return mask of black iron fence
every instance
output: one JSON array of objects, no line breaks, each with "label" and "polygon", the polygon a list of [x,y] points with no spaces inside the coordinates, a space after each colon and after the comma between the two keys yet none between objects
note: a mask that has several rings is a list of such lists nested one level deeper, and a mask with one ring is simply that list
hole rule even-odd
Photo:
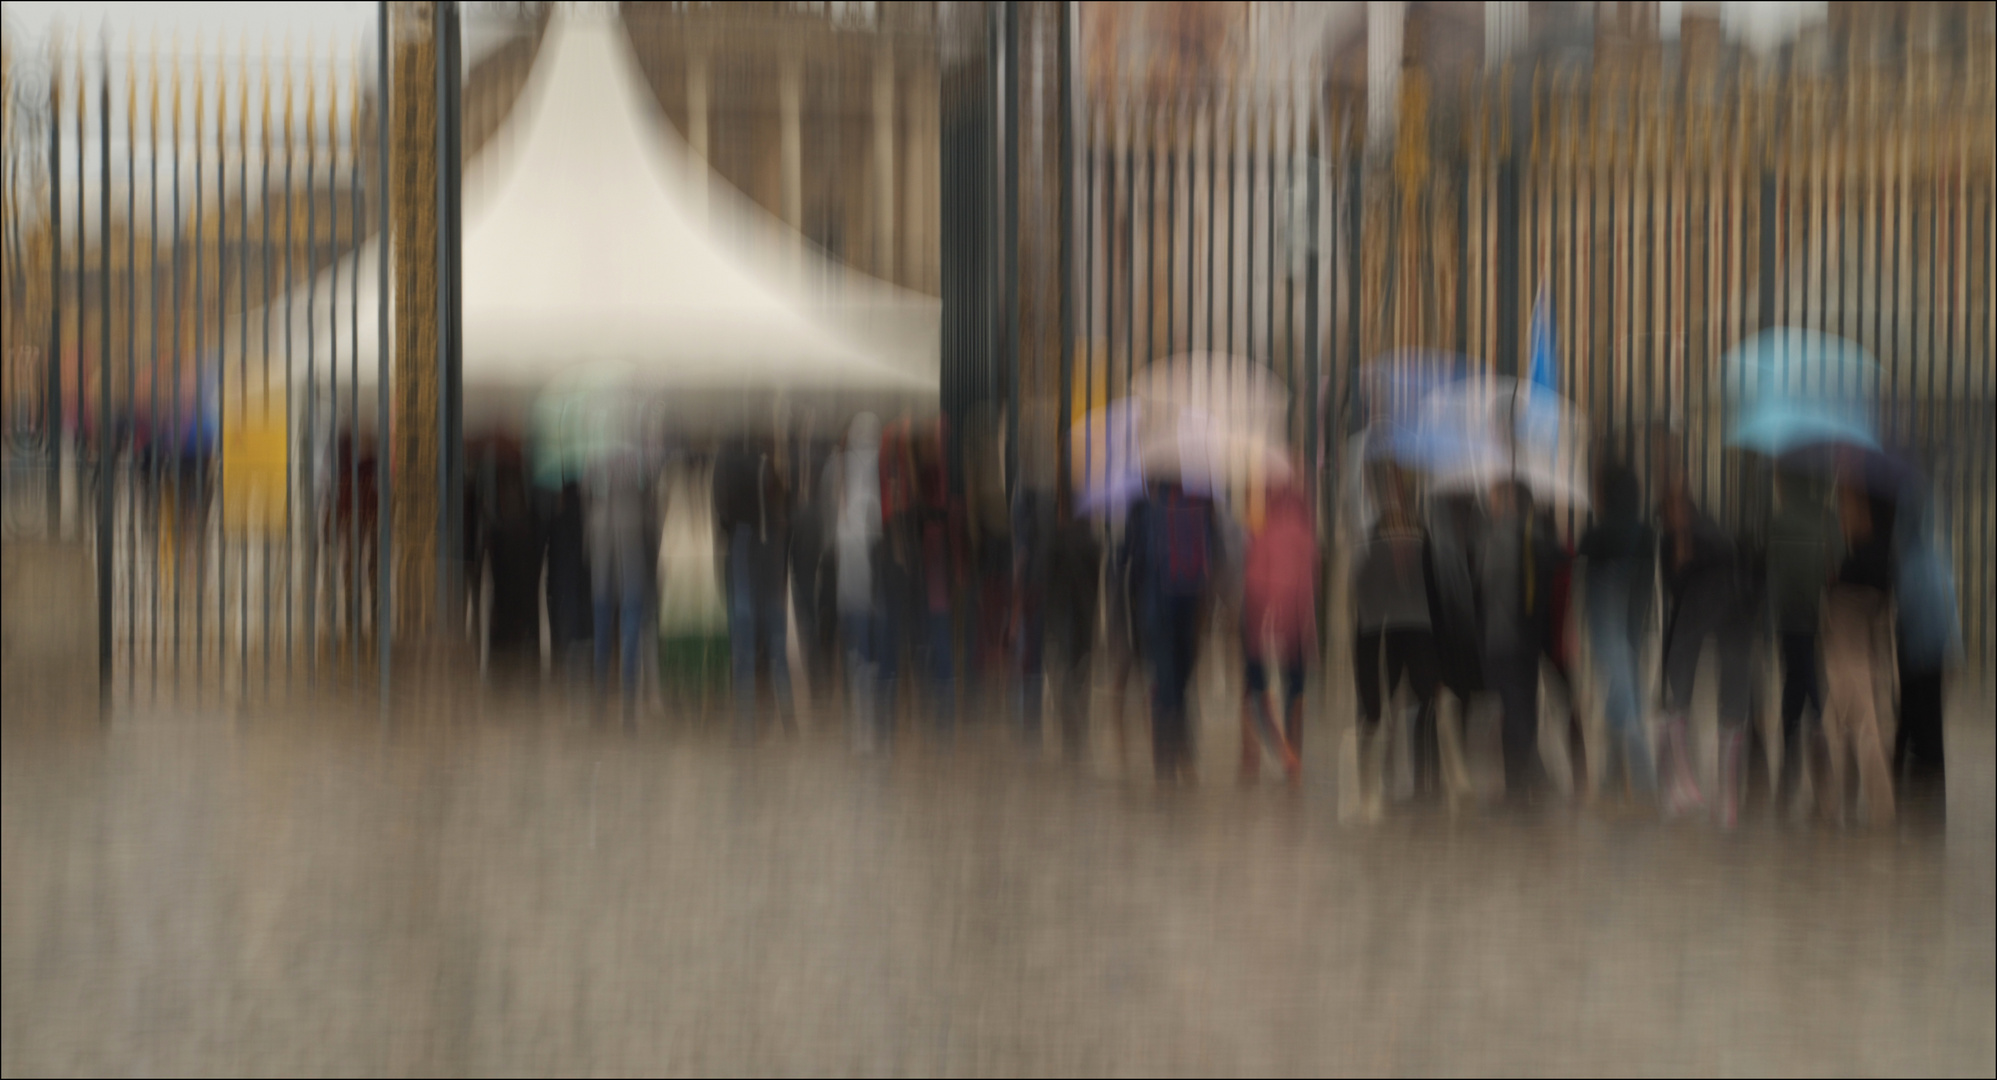
[{"label": "black iron fence", "polygon": [[45,56],[21,57],[9,41],[4,221],[7,370],[6,497],[10,537],[35,532],[83,541],[96,553],[100,668],[108,690],[144,694],[186,686],[250,694],[292,681],[387,676],[377,614],[387,593],[385,478],[373,440],[386,426],[387,360],[371,313],[389,308],[379,266],[383,178],[370,100],[380,101],[386,73],[348,54],[242,56],[185,46],[106,40],[94,48],[52,48]]}]

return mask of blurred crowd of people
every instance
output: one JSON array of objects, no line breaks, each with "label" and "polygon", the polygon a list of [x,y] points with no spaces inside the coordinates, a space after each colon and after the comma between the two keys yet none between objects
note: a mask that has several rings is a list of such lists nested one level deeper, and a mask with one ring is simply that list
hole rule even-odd
[{"label": "blurred crowd of people", "polygon": [[[1146,676],[1154,767],[1161,784],[1193,779],[1194,675],[1215,640],[1241,661],[1241,777],[1252,780],[1273,759],[1294,783],[1302,774],[1306,683],[1320,659],[1329,563],[1307,491],[1287,477],[1239,504],[1170,477],[1153,477],[1114,520],[1082,516],[1067,497],[1006,486],[991,418],[981,418],[954,467],[941,421],[886,424],[862,414],[838,440],[739,438],[643,464],[635,455],[608,459],[538,497],[522,470],[501,474],[476,518],[471,555],[490,577],[489,634],[496,655],[539,645],[635,712],[650,669],[667,695],[731,696],[734,732],[746,742],[770,727],[792,728],[813,699],[837,703],[860,750],[884,750],[914,714],[940,744],[952,740],[963,701],[1006,715],[1030,743],[1041,740],[1043,702],[1051,703],[1063,748],[1079,757],[1090,744],[1098,658],[1111,694],[1102,715],[1125,752],[1124,710],[1131,676]],[[1630,798],[1676,817],[1709,806],[1724,826],[1736,824],[1754,770],[1773,775],[1777,805],[1795,807],[1806,782],[1826,818],[1844,818],[1854,777],[1869,821],[1890,821],[1902,796],[1938,805],[1943,771],[1941,677],[1955,634],[1951,590],[1912,487],[1870,482],[1863,460],[1815,473],[1781,471],[1769,520],[1751,536],[1728,534],[1671,474],[1647,487],[1627,465],[1597,468],[1592,513],[1569,541],[1530,484],[1501,481],[1482,493],[1433,493],[1391,462],[1369,468],[1372,512],[1349,552],[1350,667],[1361,796],[1377,803],[1396,702],[1408,702],[1415,794],[1434,798],[1462,776],[1463,731],[1446,729],[1445,697],[1498,712],[1506,804],[1534,805],[1553,789],[1540,747],[1550,702],[1581,791]],[[1702,669],[1717,681],[1718,791],[1700,783],[1690,712]],[[1756,739],[1771,669],[1779,672],[1777,739]],[[1209,633],[1216,620],[1238,631],[1237,643]]]}]

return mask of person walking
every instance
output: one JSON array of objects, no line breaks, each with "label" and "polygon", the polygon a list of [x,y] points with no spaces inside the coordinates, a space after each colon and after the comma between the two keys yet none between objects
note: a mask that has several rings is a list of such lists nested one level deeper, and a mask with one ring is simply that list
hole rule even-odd
[{"label": "person walking", "polygon": [[912,448],[913,495],[908,528],[912,567],[912,603],[918,648],[929,689],[937,734],[946,741],[953,737],[956,712],[954,598],[963,560],[959,530],[954,525],[940,420],[915,436]]},{"label": "person walking", "polygon": [[1434,712],[1440,673],[1433,630],[1428,537],[1415,519],[1398,471],[1387,469],[1378,485],[1380,514],[1353,566],[1354,634],[1353,671],[1360,708],[1358,737],[1361,793],[1368,801],[1377,801],[1381,793],[1386,743],[1381,739],[1382,719],[1404,678],[1419,704],[1414,734],[1414,770],[1418,789],[1425,795],[1433,792],[1439,765]]},{"label": "person walking", "polygon": [[1609,780],[1620,766],[1624,778],[1639,797],[1647,801],[1655,797],[1656,777],[1640,703],[1638,661],[1648,629],[1649,610],[1655,583],[1656,537],[1643,518],[1641,493],[1635,473],[1620,464],[1606,469],[1601,484],[1599,511],[1580,543],[1581,575],[1591,654],[1610,742],[1604,761]]},{"label": "person walking", "polygon": [[1545,788],[1545,770],[1539,754],[1540,663],[1547,635],[1558,556],[1557,546],[1526,485],[1505,481],[1494,488],[1491,499],[1491,519],[1478,554],[1486,683],[1496,691],[1502,710],[1502,738],[1506,802],[1517,808],[1536,802]]},{"label": "person walking", "polygon": [[826,492],[827,454],[813,442],[805,441],[799,451],[792,494],[790,562],[790,590],[795,611],[804,679],[813,697],[831,684],[831,668],[836,661],[836,602],[832,593],[834,580],[832,532],[837,512]]},{"label": "person walking", "polygon": [[652,524],[652,503],[642,470],[634,454],[621,454],[598,465],[588,507],[588,535],[594,599],[594,643],[596,680],[599,692],[607,697],[612,644],[620,646],[620,671],[627,724],[635,719],[640,678],[640,645],[656,556],[654,545],[659,532]]},{"label": "person walking", "polygon": [[1782,745],[1775,799],[1777,810],[1793,802],[1798,793],[1811,734],[1824,711],[1818,662],[1821,601],[1827,583],[1843,558],[1843,537],[1838,517],[1804,476],[1784,472],[1776,478],[1777,505],[1770,522],[1766,556],[1769,619],[1781,670],[1780,717]]},{"label": "person walking", "polygon": [[1689,713],[1702,652],[1709,640],[1716,646],[1719,683],[1720,785],[1719,819],[1722,827],[1731,828],[1737,821],[1745,778],[1745,732],[1751,709],[1755,619],[1733,542],[1693,502],[1680,483],[1671,482],[1664,503],[1660,558],[1668,607],[1664,639],[1663,672],[1665,715],[1659,757],[1669,785],[1665,797],[1666,814],[1677,817],[1705,803],[1694,770]]},{"label": "person walking", "polygon": [[789,498],[770,446],[744,439],[725,450],[717,464],[714,482],[715,519],[727,550],[726,569],[737,740],[753,741],[757,726],[757,660],[766,661],[775,695],[777,714],[789,728],[795,726],[786,704],[790,696],[785,593],[785,566],[789,545]]},{"label": "person walking", "polygon": [[1193,752],[1188,690],[1198,655],[1200,633],[1221,545],[1216,509],[1208,496],[1189,491],[1177,480],[1157,484],[1133,515],[1144,527],[1133,571],[1141,583],[1140,613],[1151,662],[1154,766],[1161,785],[1184,785],[1193,780]]},{"label": "person walking", "polygon": [[862,414],[852,422],[836,476],[838,514],[834,539],[837,561],[836,591],[840,617],[842,643],[847,659],[847,683],[856,747],[865,752],[889,736],[885,703],[893,677],[882,601],[878,593],[876,568],[882,557],[883,526],[879,485],[880,422],[871,414]]},{"label": "person walking", "polygon": [[1050,543],[1047,568],[1046,633],[1053,659],[1057,721],[1061,727],[1064,752],[1073,761],[1086,753],[1088,738],[1088,698],[1102,578],[1103,547],[1089,523],[1075,516],[1071,497],[1058,500],[1056,525]]},{"label": "person walking", "polygon": [[552,651],[565,672],[577,663],[576,653],[591,637],[590,589],[582,485],[570,479],[564,483],[557,496],[546,534],[546,596]]},{"label": "person walking", "polygon": [[[1291,784],[1300,782],[1303,733],[1303,691],[1307,661],[1317,647],[1316,601],[1319,553],[1314,522],[1301,492],[1287,486],[1269,494],[1259,529],[1250,537],[1244,559],[1241,627],[1246,673],[1242,729],[1241,771],[1244,782],[1258,777],[1262,755],[1257,726],[1269,734]],[[1279,729],[1269,710],[1269,679],[1279,671],[1283,682],[1284,719]]]}]

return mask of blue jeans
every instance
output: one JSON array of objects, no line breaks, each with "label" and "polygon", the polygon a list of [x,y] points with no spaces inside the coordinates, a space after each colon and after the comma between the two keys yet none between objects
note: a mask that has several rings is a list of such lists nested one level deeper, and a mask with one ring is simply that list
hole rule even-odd
[{"label": "blue jeans", "polygon": [[939,732],[950,732],[954,725],[954,623],[951,613],[947,610],[926,612],[924,618],[925,639],[924,643],[929,679],[935,699],[932,707],[936,709],[936,724]]},{"label": "blue jeans", "polygon": [[1588,591],[1587,601],[1592,650],[1597,675],[1601,680],[1606,725],[1613,740],[1607,764],[1612,774],[1618,745],[1633,785],[1647,796],[1655,792],[1656,780],[1650,748],[1642,723],[1637,686],[1638,654],[1633,636],[1629,597],[1626,588],[1607,587]]},{"label": "blue jeans", "polygon": [[640,645],[644,619],[645,591],[637,586],[628,586],[622,590],[599,586],[594,597],[594,644],[596,681],[599,688],[608,688],[611,642],[616,636],[621,644],[621,676],[626,699],[634,701],[638,684]]},{"label": "blue jeans", "polygon": [[854,722],[858,730],[870,737],[885,734],[885,720],[890,714],[885,699],[891,695],[893,683],[893,667],[884,658],[890,653],[887,620],[878,610],[848,610],[840,612],[842,641],[847,661],[848,689],[854,703]]},{"label": "blue jeans", "polygon": [[781,581],[781,567],[761,565],[764,552],[757,551],[752,529],[745,525],[738,525],[731,539],[729,564],[730,634],[738,730],[742,735],[753,733],[755,722],[757,653],[760,647],[767,657],[779,710],[790,693],[787,651],[787,624],[780,589],[771,587],[773,578]]}]

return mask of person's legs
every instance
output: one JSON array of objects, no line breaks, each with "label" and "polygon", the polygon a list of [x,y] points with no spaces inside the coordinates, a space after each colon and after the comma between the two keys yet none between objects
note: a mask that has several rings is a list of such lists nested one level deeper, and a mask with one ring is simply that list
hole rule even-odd
[{"label": "person's legs", "polygon": [[594,632],[593,636],[595,685],[599,694],[608,693],[612,644],[616,629],[618,598],[616,592],[605,583],[598,583],[593,596]]},{"label": "person's legs", "polygon": [[1161,781],[1176,782],[1185,778],[1190,766],[1190,739],[1187,692],[1197,654],[1198,615],[1196,602],[1175,599],[1159,604],[1158,656],[1155,662],[1157,693],[1154,710],[1154,757]]},{"label": "person's legs", "polygon": [[856,746],[864,749],[872,745],[876,725],[874,716],[875,674],[872,660],[874,628],[872,614],[864,610],[847,609],[840,612],[842,642],[847,668],[846,680],[853,736]]},{"label": "person's legs", "polygon": [[624,590],[621,606],[621,673],[627,714],[635,712],[641,680],[641,649],[647,604],[645,590],[633,584]]},{"label": "person's legs", "polygon": [[1417,794],[1424,797],[1435,795],[1438,787],[1439,749],[1432,706],[1436,676],[1431,634],[1424,630],[1396,629],[1386,633],[1384,644],[1387,673],[1383,696],[1390,703],[1405,677],[1416,697],[1418,708],[1411,733],[1414,781]]},{"label": "person's legs", "polygon": [[1361,800],[1370,800],[1379,795],[1383,786],[1381,772],[1384,765],[1381,718],[1386,690],[1382,684],[1382,653],[1384,646],[1384,632],[1364,629],[1355,631],[1353,649],[1353,677],[1359,705],[1355,726],[1357,761],[1357,777]]},{"label": "person's legs", "polygon": [[927,663],[937,731],[948,738],[954,731],[955,707],[954,666],[954,627],[950,611],[945,610],[931,610],[926,613],[925,642]]},{"label": "person's legs", "polygon": [[[1839,588],[1827,595],[1825,643],[1830,695],[1842,720],[1842,733],[1857,767],[1861,795],[1865,798],[1873,825],[1889,824],[1895,816],[1892,777],[1879,727],[1875,694],[1876,635],[1885,599],[1873,589]],[[1834,790],[1842,804],[1842,785]],[[1844,751],[1833,743],[1833,751],[1841,756]]]},{"label": "person's legs", "polygon": [[787,729],[794,729],[795,725],[789,652],[789,626],[785,582],[780,569],[774,569],[766,579],[767,587],[758,606],[758,627],[769,669],[775,714]]},{"label": "person's legs", "polygon": [[1072,618],[1062,621],[1062,631],[1057,642],[1059,665],[1059,683],[1057,699],[1062,729],[1064,750],[1070,758],[1080,758],[1087,749],[1088,731],[1088,697],[1092,640],[1087,627]]},{"label": "person's legs", "polygon": [[1517,803],[1529,797],[1537,789],[1539,777],[1538,727],[1539,679],[1537,650],[1495,656],[1488,672],[1502,704],[1501,733],[1507,801]]},{"label": "person's legs", "polygon": [[1267,722],[1267,668],[1250,644],[1250,657],[1245,666],[1244,695],[1242,706],[1240,776],[1245,783],[1259,777],[1262,754],[1257,724]]},{"label": "person's legs", "polygon": [[1384,634],[1376,630],[1360,630],[1355,633],[1353,651],[1353,675],[1360,708],[1358,720],[1361,733],[1368,734],[1377,729],[1381,715],[1383,694],[1380,668]]},{"label": "person's legs", "polygon": [[728,594],[728,615],[732,668],[732,682],[736,719],[736,734],[739,739],[753,736],[756,689],[755,677],[757,634],[753,571],[751,560],[751,529],[745,525],[737,525],[730,536],[726,570]]},{"label": "person's legs", "polygon": [[1752,722],[1754,680],[1758,644],[1752,619],[1745,611],[1735,611],[1718,628],[1720,759],[1720,823],[1724,829],[1736,826],[1747,779],[1746,742]]},{"label": "person's legs", "polygon": [[1029,745],[1038,745],[1041,736],[1044,686],[1044,623],[1040,597],[1026,597],[1022,607],[1018,638],[1020,673],[1020,714],[1023,734]]},{"label": "person's legs", "polygon": [[1821,716],[1823,706],[1818,677],[1818,636],[1812,632],[1785,632],[1780,637],[1780,661],[1782,665],[1781,720],[1782,747],[1777,794],[1778,809],[1789,804],[1800,784],[1803,763],[1807,755],[1803,720],[1806,708]]},{"label": "person's legs", "polygon": [[1671,628],[1663,659],[1663,676],[1665,695],[1665,713],[1659,757],[1661,770],[1669,777],[1668,811],[1674,815],[1698,807],[1703,801],[1695,770],[1688,712],[1695,687],[1701,651],[1707,636],[1715,629],[1717,613],[1690,605],[1679,611]]},{"label": "person's legs", "polygon": [[1605,760],[1611,762],[1620,759],[1624,774],[1640,797],[1648,799],[1655,795],[1656,778],[1648,740],[1644,731],[1637,687],[1637,656],[1624,613],[1616,612],[1598,621],[1592,645],[1594,658],[1602,684],[1604,719],[1612,743]]},{"label": "person's legs", "polygon": [[1899,665],[1900,704],[1894,763],[1905,796],[1917,798],[1939,811],[1945,803],[1944,728],[1945,679],[1943,669],[1910,662],[1903,651]]},{"label": "person's legs", "polygon": [[1306,660],[1300,647],[1284,664],[1284,734],[1288,752],[1285,762],[1286,770],[1292,783],[1300,781],[1303,728],[1303,700]]}]

